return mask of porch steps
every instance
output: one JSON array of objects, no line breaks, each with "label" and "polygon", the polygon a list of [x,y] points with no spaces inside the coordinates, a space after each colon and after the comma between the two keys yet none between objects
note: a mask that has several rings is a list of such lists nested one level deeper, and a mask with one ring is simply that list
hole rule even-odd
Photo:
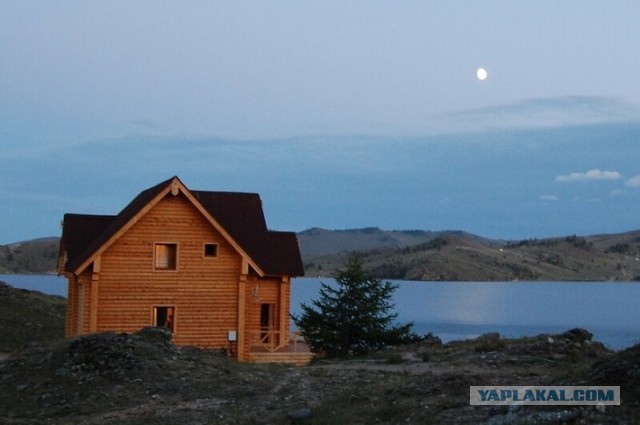
[{"label": "porch steps", "polygon": [[279,363],[294,364],[297,366],[303,366],[308,365],[314,356],[312,352],[250,352],[248,360],[249,362],[258,363]]}]

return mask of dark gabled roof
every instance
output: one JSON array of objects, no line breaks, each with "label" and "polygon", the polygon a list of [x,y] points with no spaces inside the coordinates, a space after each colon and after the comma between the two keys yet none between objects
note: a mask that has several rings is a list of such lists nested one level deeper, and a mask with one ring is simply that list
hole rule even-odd
[{"label": "dark gabled roof", "polygon": [[63,222],[63,230],[61,240],[61,253],[66,252],[67,258],[67,270],[72,261],[70,260],[80,258],[87,249],[115,220],[117,216],[110,216],[71,214],[69,213],[64,215]]},{"label": "dark gabled roof", "polygon": [[[288,274],[292,276],[304,276],[304,271],[297,236],[295,232],[269,231],[269,250],[267,251],[270,255],[270,269],[277,270],[283,270],[291,271]],[[277,274],[285,274],[282,271]]]},{"label": "dark gabled roof", "polygon": [[297,236],[292,232],[282,232],[268,231],[262,208],[262,202],[258,194],[250,193],[199,191],[190,191],[194,196],[209,213],[214,218],[263,270],[269,274],[284,274],[296,276],[302,276],[304,273],[300,256]]},{"label": "dark gabled roof", "polygon": [[142,192],[133,200],[116,216],[105,216],[65,214],[61,246],[61,253],[66,250],[67,260],[65,271],[74,272],[88,260],[106,243],[141,212],[148,204],[173,185],[179,183],[228,234],[235,242],[260,268],[267,275],[303,276],[304,272],[296,235],[292,232],[277,232],[267,230],[259,194],[228,192],[189,191],[176,176],[157,185]]},{"label": "dark gabled roof", "polygon": [[[63,227],[63,234],[61,240],[61,247],[66,249],[67,256],[66,271],[74,271],[84,263],[88,259],[103,245],[121,228],[127,223],[146,205],[158,195],[165,190],[167,186],[173,182],[174,177],[142,192],[131,202],[116,216],[111,216],[111,222],[105,227],[101,229],[96,228],[90,229],[84,228],[93,238],[83,235],[78,235],[71,230],[77,226],[73,223],[74,217],[80,217],[89,224],[91,215],[78,215],[66,214],[64,218]],[[80,242],[86,245],[81,248],[76,256],[72,256],[67,247],[67,238],[75,243]],[[67,217],[72,219],[69,231],[67,231]],[[93,216],[96,217],[101,217],[105,220],[100,224],[105,224],[107,216]]]}]

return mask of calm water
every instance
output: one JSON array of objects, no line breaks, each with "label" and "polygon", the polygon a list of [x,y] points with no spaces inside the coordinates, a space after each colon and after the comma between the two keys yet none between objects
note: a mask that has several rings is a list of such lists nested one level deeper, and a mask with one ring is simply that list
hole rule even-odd
[{"label": "calm water", "polygon": [[[424,282],[396,281],[400,288],[396,291],[394,299],[400,322],[413,321],[418,333],[432,332],[446,341],[470,338],[489,332],[497,332],[506,337],[530,336],[542,333],[559,333],[574,327],[584,327],[594,334],[594,338],[615,349],[624,348],[640,342],[640,310],[637,306],[640,299],[640,283],[494,282]],[[0,280],[16,287],[40,291],[48,294],[66,296],[66,279],[55,276],[25,275],[0,275]],[[308,302],[317,297],[321,279],[311,278],[294,279],[292,286],[292,313],[300,313],[300,302]]]},{"label": "calm water", "polygon": [[4,282],[17,288],[21,288],[39,291],[51,295],[58,295],[66,298],[67,294],[67,282],[66,278],[53,275],[4,275],[0,274],[0,281]]},{"label": "calm water", "polygon": [[[446,341],[470,338],[489,332],[498,332],[505,337],[533,336],[542,333],[559,333],[575,327],[583,327],[593,333],[595,339],[614,349],[626,348],[640,341],[640,310],[637,305],[640,298],[640,283],[618,283],[520,282],[426,282],[395,281],[399,286],[393,297],[401,322],[413,321],[416,332],[422,334],[431,332]],[[320,279],[310,278],[295,279],[292,289],[292,313],[298,313],[300,302],[308,302],[317,297]]]}]

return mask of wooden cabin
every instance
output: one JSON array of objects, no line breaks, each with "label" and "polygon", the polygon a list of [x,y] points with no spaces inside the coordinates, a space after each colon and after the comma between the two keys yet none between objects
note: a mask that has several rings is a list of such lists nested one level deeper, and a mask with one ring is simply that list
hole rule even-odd
[{"label": "wooden cabin", "polygon": [[189,190],[176,176],[142,192],[116,216],[75,214],[64,214],[58,270],[68,278],[68,303],[66,315],[66,333],[68,337],[97,332],[135,332],[146,326],[165,326],[171,328],[175,344],[224,350],[239,361],[275,361],[304,363],[312,358],[306,347],[290,336],[290,278],[304,275],[296,233],[267,230],[259,194]]}]

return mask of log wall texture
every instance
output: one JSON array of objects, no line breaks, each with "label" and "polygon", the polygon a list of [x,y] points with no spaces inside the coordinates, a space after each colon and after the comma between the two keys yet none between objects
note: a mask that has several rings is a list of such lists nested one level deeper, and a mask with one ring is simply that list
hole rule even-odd
[{"label": "log wall texture", "polygon": [[[153,325],[153,307],[171,307],[175,308],[174,329],[174,340],[177,344],[216,348],[227,347],[227,331],[236,330],[238,321],[237,287],[241,262],[241,257],[213,226],[182,196],[167,195],[102,254],[98,301],[99,305],[97,331],[109,331],[135,332],[143,326]],[[154,247],[156,243],[175,243],[177,247],[177,265],[175,270],[154,270]],[[204,244],[213,243],[218,244],[217,257],[204,257]]]}]

